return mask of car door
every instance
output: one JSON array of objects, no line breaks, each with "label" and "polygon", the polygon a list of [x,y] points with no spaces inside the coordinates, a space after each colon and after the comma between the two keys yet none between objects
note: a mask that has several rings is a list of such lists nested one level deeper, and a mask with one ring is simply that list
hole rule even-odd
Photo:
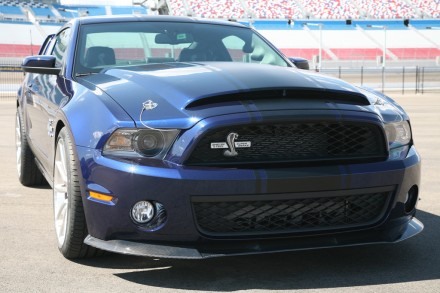
[{"label": "car door", "polygon": [[[26,100],[27,100],[28,130],[28,134],[32,140],[33,149],[43,168],[49,174],[51,174],[53,155],[55,127],[54,123],[56,113],[62,103],[69,98],[66,92],[66,81],[62,69],[60,75],[42,74],[32,74],[28,77],[26,86],[28,90]],[[52,38],[51,42],[47,44],[43,54],[48,55],[52,55],[56,57],[56,67],[61,69],[64,65],[64,58],[70,38],[70,28],[66,28]]]}]

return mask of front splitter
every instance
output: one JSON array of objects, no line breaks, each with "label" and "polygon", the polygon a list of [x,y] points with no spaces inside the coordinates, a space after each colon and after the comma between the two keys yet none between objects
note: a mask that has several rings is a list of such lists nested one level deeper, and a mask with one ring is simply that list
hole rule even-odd
[{"label": "front splitter", "polygon": [[215,249],[211,251],[209,249],[203,250],[194,248],[178,246],[152,244],[122,240],[104,240],[98,239],[89,235],[85,238],[84,243],[91,246],[107,251],[121,254],[148,257],[161,258],[194,259],[199,259],[228,256],[273,253],[327,248],[342,247],[376,244],[397,243],[412,237],[418,234],[424,229],[424,224],[415,218],[412,218],[408,224],[404,232],[396,239],[390,241],[381,239],[375,240],[360,241],[356,238],[351,238],[345,239],[339,236],[314,237],[314,241],[292,241],[289,245],[284,244],[279,246],[273,245],[262,245],[258,242],[252,242],[244,247],[227,249]]}]

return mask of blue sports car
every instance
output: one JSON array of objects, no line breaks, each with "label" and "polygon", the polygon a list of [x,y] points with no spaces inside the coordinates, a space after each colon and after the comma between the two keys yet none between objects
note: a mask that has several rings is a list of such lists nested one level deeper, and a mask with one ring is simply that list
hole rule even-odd
[{"label": "blue sports car", "polygon": [[73,20],[63,26],[57,34],[48,36],[38,55],[27,57],[21,65],[26,75],[17,99],[16,134],[18,177],[23,185],[30,186],[48,183],[53,187],[54,223],[59,250],[68,259],[88,257],[107,251],[133,255],[178,258],[203,258],[230,255],[262,253],[365,244],[398,242],[421,232],[424,226],[415,217],[420,185],[420,157],[413,143],[409,118],[403,109],[387,96],[316,73],[297,69],[289,60],[255,30],[237,23],[168,16],[133,17],[87,17]]}]

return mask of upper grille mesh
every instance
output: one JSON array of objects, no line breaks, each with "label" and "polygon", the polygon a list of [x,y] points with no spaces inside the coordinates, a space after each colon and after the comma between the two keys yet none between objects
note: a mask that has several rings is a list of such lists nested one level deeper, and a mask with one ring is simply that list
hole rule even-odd
[{"label": "upper grille mesh", "polygon": [[[386,158],[386,149],[382,131],[378,125],[363,123],[335,122],[313,122],[305,123],[300,123],[243,125],[220,129],[207,133],[199,142],[186,163],[192,165],[228,164],[247,163],[261,163],[332,160],[378,158]],[[233,132],[238,134],[237,142],[250,141],[252,146],[248,148],[236,148],[238,155],[234,157],[228,157],[224,155],[225,149],[211,149],[211,143],[218,142],[226,142],[227,135]]]}]

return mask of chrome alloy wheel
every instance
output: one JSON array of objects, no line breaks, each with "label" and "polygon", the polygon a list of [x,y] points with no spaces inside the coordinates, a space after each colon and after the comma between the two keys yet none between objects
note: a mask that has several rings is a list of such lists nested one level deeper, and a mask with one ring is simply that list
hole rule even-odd
[{"label": "chrome alloy wheel", "polygon": [[60,138],[58,141],[56,151],[54,167],[54,180],[53,191],[54,211],[55,229],[59,247],[63,246],[66,236],[68,216],[68,196],[69,198],[68,190],[67,161],[65,147],[65,142],[63,138]]},{"label": "chrome alloy wheel", "polygon": [[15,133],[16,145],[16,164],[19,178],[20,176],[21,178],[21,173],[22,167],[21,169],[22,161],[22,152],[21,133],[21,129],[20,118],[18,113],[17,111],[16,118],[16,123],[15,127],[16,131]]}]

